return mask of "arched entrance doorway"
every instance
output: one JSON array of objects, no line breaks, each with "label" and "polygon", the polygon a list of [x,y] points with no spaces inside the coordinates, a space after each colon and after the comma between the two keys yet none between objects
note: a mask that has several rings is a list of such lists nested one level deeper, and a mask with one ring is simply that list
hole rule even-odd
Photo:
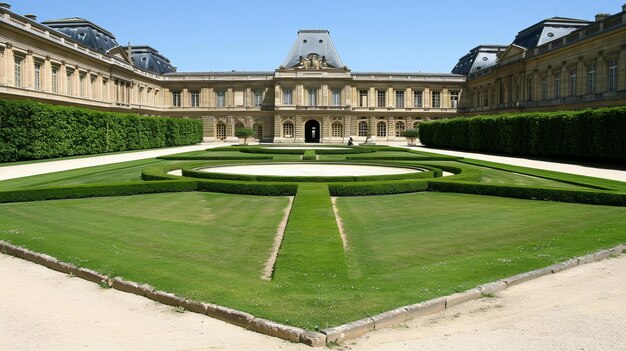
[{"label": "arched entrance doorway", "polygon": [[319,143],[320,141],[320,137],[321,131],[320,124],[318,121],[314,120],[310,120],[306,122],[304,127],[305,131],[305,142],[310,143]]}]

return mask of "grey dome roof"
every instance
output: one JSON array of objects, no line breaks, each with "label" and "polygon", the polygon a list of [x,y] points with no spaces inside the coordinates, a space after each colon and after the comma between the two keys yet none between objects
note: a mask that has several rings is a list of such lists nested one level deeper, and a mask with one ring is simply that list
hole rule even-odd
[{"label": "grey dome roof", "polygon": [[[139,46],[130,46],[130,56],[134,66],[140,69],[158,74],[162,74],[176,72],[176,68],[173,66],[168,58],[162,55],[155,49],[146,45]],[[123,50],[129,51],[129,47],[127,45]]]},{"label": "grey dome roof", "polygon": [[76,17],[72,18],[68,18],[41,22],[41,23],[64,34],[84,45],[102,53],[107,53],[110,49],[119,46],[113,34],[99,26],[85,19]]},{"label": "grey dome roof", "polygon": [[531,49],[567,35],[572,32],[582,27],[589,25],[591,21],[577,19],[558,17],[552,17],[539,22],[519,32],[513,42],[514,44],[527,49]]},{"label": "grey dome roof", "polygon": [[467,54],[460,59],[451,72],[451,73],[455,74],[468,75],[495,65],[497,62],[497,54],[507,48],[507,46],[501,45],[481,45],[474,48]]},{"label": "grey dome roof", "polygon": [[300,30],[296,40],[290,52],[282,65],[284,68],[289,68],[297,66],[300,62],[300,56],[305,58],[312,54],[316,54],[319,57],[324,57],[328,66],[328,67],[341,68],[344,66],[333,44],[328,30]]}]

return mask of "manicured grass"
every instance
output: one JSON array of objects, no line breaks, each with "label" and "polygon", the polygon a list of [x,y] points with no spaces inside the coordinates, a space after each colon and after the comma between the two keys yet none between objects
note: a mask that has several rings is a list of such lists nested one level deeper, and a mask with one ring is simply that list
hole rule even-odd
[{"label": "manicured grass", "polygon": [[326,189],[321,184],[305,184],[299,189],[277,264],[275,279],[269,282],[259,279],[271,248],[277,225],[287,204],[287,198],[198,193],[155,194],[124,197],[0,204],[0,238],[105,273],[141,282],[188,297],[240,309],[262,317],[311,329],[328,327],[404,305],[473,287],[479,284],[551,264],[558,261],[626,241],[626,208],[536,201],[449,193],[422,193],[387,196],[338,198],[338,204],[348,239],[349,249],[344,254]]}]

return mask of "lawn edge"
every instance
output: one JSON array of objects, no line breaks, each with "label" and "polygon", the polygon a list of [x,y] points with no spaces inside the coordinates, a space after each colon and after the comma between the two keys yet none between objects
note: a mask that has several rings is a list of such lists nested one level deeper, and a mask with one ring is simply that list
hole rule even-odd
[{"label": "lawn edge", "polygon": [[397,308],[366,318],[322,330],[320,332],[308,330],[283,324],[257,317],[245,312],[218,305],[186,299],[169,292],[157,290],[152,286],[125,280],[120,277],[110,277],[92,270],[61,261],[52,256],[40,253],[0,240],[0,253],[23,259],[46,267],[53,270],[96,283],[104,287],[138,295],[170,306],[181,307],[188,311],[201,314],[263,334],[294,342],[298,342],[315,347],[321,347],[331,343],[339,343],[359,337],[369,332],[401,324],[409,320],[440,312],[451,307],[501,291],[505,289],[543,276],[557,273],[577,266],[595,262],[621,255],[626,251],[626,243],[607,249],[603,249],[589,254],[572,258],[552,265],[483,284],[473,289]]}]

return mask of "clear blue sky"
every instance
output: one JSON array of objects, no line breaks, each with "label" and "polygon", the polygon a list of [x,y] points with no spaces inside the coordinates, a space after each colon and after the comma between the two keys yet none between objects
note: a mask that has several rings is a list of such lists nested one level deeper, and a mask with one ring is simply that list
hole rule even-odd
[{"label": "clear blue sky", "polygon": [[195,0],[163,1],[75,0],[9,1],[13,11],[20,14],[36,14],[39,21],[70,17],[83,17],[112,32],[120,44],[147,44],[159,50],[181,71],[274,70],[283,62],[296,38],[298,29],[328,29],[343,62],[353,71],[450,72],[460,57],[479,44],[510,44],[519,31],[546,18],[557,16],[592,20],[596,13],[618,13],[626,0],[536,0],[514,1],[490,0],[473,1],[441,0],[350,1],[244,0],[227,1]]}]

